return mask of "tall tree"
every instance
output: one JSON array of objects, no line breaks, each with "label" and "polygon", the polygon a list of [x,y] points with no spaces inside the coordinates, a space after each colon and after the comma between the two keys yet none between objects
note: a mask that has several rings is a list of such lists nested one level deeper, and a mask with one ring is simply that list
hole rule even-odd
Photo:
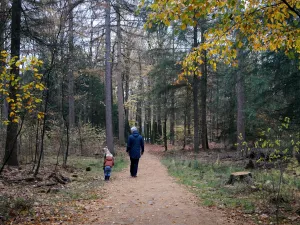
[{"label": "tall tree", "polygon": [[[21,24],[22,0],[13,0],[12,5],[11,34],[11,56],[19,59],[20,57],[21,30]],[[7,161],[7,165],[18,166],[17,140],[18,128],[18,123],[13,122],[9,116],[9,123],[7,126],[7,131],[5,151],[4,161]],[[14,86],[10,83],[9,95],[10,99],[16,100],[17,96],[17,91]],[[15,76],[16,80],[19,76],[19,69],[16,65],[12,65],[11,74]],[[11,111],[11,102],[9,105],[9,115]]]},{"label": "tall tree", "polygon": [[[3,51],[5,48],[5,39],[6,27],[8,16],[7,2],[8,1],[4,0],[0,2],[0,51]],[[7,101],[3,98],[4,99],[0,99],[0,102],[4,104],[3,105],[1,112],[1,116],[3,120],[6,120],[8,116],[8,112]],[[4,63],[2,62],[0,62],[0,68],[4,65]],[[0,73],[2,72],[1,69],[0,69]],[[1,124],[0,126],[1,128]]]},{"label": "tall tree", "polygon": [[238,50],[238,53],[239,65],[236,71],[236,87],[237,107],[237,149],[240,153],[243,147],[242,144],[245,140],[245,111],[244,113],[245,107],[245,88],[243,72],[241,63],[242,63],[240,60],[242,56],[241,55],[241,50]]},{"label": "tall tree", "polygon": [[117,2],[116,10],[117,18],[117,86],[118,86],[117,90],[118,110],[118,124],[119,140],[119,144],[123,145],[125,142],[125,123],[124,119],[125,115],[124,108],[124,93],[123,88],[122,67],[122,56],[121,47],[122,43],[121,26],[121,17],[120,4],[118,0]]},{"label": "tall tree", "polygon": [[68,106],[69,114],[68,122],[69,124],[69,128],[73,128],[75,124],[75,110],[74,89],[74,40],[74,32],[73,19],[74,21],[73,14],[73,10],[74,8],[72,0],[68,0],[68,25],[69,23],[68,32],[68,50],[69,48],[68,55],[68,66],[67,64],[68,70],[68,100],[69,108]]},{"label": "tall tree", "polygon": [[[203,63],[201,66],[201,72],[202,74],[200,83],[201,101],[201,127],[202,125],[201,133],[201,137],[202,149],[207,151],[208,147],[207,127],[207,80],[207,63],[206,52],[204,49],[202,55],[203,59]],[[204,34],[204,26],[202,23],[201,28],[201,41],[202,45],[205,41]]]},{"label": "tall tree", "polygon": [[105,39],[105,94],[106,116],[106,140],[107,146],[112,153],[114,154],[113,132],[112,117],[112,83],[111,62],[111,20],[110,15],[111,9],[110,2],[109,0],[105,0],[105,28],[106,32]]},{"label": "tall tree", "polygon": [[[193,101],[194,119],[194,149],[195,151],[199,151],[199,145],[200,141],[199,134],[199,113],[198,96],[199,82],[199,78],[197,74],[195,73],[194,72],[193,79]],[[198,45],[198,25],[196,24],[194,26],[193,33],[193,37],[194,43],[193,41],[193,46],[195,49]]]}]

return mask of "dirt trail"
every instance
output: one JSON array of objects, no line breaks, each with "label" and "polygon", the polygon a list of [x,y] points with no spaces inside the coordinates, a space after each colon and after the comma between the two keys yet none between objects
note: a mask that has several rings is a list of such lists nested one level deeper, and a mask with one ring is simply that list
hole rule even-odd
[{"label": "dirt trail", "polygon": [[99,224],[103,225],[118,224],[125,224],[162,225],[178,224],[183,225],[220,225],[239,224],[239,223],[230,221],[222,212],[215,209],[210,209],[202,207],[197,204],[197,198],[182,185],[178,184],[173,178],[169,176],[166,169],[157,157],[148,153],[147,148],[145,153],[140,160],[138,174],[138,178],[131,178],[129,174],[129,168],[119,173],[112,173],[112,181],[108,182],[104,187],[108,194],[102,202],[102,206],[95,210],[90,209],[88,215],[85,215],[88,219],[85,224]]}]

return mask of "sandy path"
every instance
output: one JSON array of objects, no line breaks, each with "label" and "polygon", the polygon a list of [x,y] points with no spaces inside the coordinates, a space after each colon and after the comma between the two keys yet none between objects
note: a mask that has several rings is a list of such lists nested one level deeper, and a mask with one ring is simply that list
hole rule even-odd
[{"label": "sandy path", "polygon": [[129,167],[122,172],[112,174],[112,179],[109,183],[105,184],[104,188],[109,193],[102,202],[104,205],[97,211],[90,212],[89,221],[86,221],[86,224],[100,224],[104,225],[117,224],[170,225],[170,224],[191,225],[216,225],[239,224],[236,222],[230,222],[222,212],[215,209],[207,209],[196,204],[197,198],[182,185],[176,183],[174,179],[168,175],[166,168],[162,165],[159,159],[155,156],[147,153],[147,148],[145,153],[140,160],[138,174],[138,178],[131,178],[129,174]]}]

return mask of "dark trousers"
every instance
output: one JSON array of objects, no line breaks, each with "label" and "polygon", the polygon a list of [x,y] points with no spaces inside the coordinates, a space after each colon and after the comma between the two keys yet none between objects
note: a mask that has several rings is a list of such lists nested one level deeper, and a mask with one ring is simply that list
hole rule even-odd
[{"label": "dark trousers", "polygon": [[131,176],[135,176],[137,175],[138,167],[139,159],[130,158],[131,163],[130,168],[130,172]]}]

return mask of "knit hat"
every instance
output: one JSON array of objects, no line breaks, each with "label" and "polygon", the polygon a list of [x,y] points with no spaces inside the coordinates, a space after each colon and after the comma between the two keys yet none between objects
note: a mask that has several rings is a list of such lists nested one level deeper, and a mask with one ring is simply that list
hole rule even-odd
[{"label": "knit hat", "polygon": [[104,147],[103,149],[105,153],[106,156],[113,156],[107,147]]},{"label": "knit hat", "polygon": [[137,131],[137,128],[136,127],[132,127],[131,130],[131,132]]}]

